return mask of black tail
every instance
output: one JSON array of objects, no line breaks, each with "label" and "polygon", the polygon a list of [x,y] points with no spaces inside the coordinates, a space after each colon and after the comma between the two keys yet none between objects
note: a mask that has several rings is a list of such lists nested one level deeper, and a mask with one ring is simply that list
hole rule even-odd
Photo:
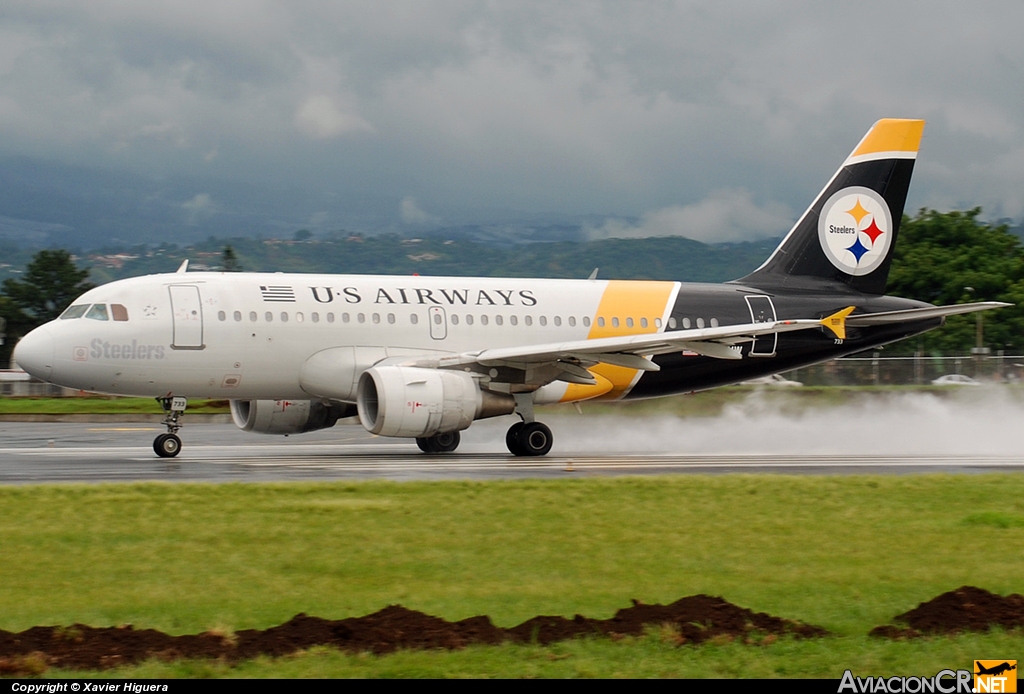
[{"label": "black tail", "polygon": [[765,289],[832,286],[870,294],[884,293],[893,253],[924,125],[922,120],[883,119],[877,122],[865,136],[771,256],[757,270],[735,282]]}]

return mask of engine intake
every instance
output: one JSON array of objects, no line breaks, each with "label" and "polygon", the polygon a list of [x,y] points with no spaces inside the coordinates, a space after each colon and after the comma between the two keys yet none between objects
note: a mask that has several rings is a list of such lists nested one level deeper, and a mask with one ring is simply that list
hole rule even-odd
[{"label": "engine intake", "polygon": [[230,409],[233,421],[242,430],[256,433],[281,435],[303,433],[333,427],[339,418],[354,416],[354,404],[325,404],[321,401],[299,400],[230,400]]},{"label": "engine intake", "polygon": [[382,366],[369,369],[360,376],[357,394],[358,413],[362,425],[372,433],[384,436],[403,437],[425,437],[466,429],[476,419],[511,413],[516,405],[512,396],[482,391],[470,374],[463,372],[399,366]]}]

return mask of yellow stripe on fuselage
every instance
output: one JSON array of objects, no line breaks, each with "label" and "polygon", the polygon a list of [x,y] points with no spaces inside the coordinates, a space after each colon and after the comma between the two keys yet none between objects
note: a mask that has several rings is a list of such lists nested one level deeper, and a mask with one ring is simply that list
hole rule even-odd
[{"label": "yellow stripe on fuselage", "polygon": [[[677,283],[650,281],[609,281],[604,291],[596,313],[592,318],[588,339],[651,333],[659,331],[658,323],[666,319],[669,301],[673,299]],[[569,384],[562,398],[563,403],[591,399],[613,400],[621,398],[634,383],[639,372],[634,369],[601,363],[589,369],[598,381],[597,385]],[[646,318],[646,328],[642,325]]]}]

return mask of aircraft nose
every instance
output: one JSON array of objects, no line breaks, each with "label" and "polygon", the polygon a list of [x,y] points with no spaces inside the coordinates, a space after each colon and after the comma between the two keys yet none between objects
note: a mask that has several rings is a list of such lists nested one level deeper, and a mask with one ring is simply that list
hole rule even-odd
[{"label": "aircraft nose", "polygon": [[54,341],[52,336],[45,327],[40,327],[31,331],[20,340],[15,347],[13,356],[16,363],[32,376],[48,382],[52,373],[54,358]]}]

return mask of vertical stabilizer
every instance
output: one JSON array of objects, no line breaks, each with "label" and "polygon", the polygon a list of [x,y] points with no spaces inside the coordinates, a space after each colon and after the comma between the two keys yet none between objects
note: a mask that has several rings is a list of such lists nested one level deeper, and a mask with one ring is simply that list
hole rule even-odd
[{"label": "vertical stabilizer", "polygon": [[924,120],[884,119],[876,122],[763,266],[736,282],[768,289],[774,288],[829,285],[845,285],[855,291],[878,295],[884,292],[911,178],[924,127]]}]

